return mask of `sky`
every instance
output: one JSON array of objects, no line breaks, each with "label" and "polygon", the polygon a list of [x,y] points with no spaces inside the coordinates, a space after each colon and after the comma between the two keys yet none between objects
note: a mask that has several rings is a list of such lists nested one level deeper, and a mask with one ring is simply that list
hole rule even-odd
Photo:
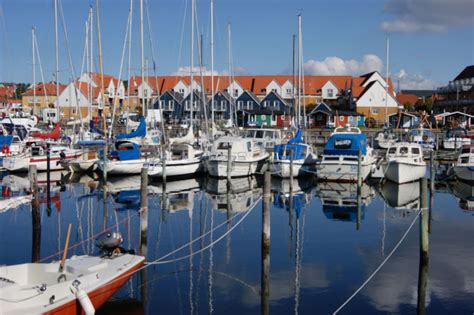
[{"label": "sky", "polygon": [[[237,74],[287,74],[292,72],[293,35],[298,33],[297,14],[302,15],[304,74],[321,75],[359,75],[376,70],[385,75],[386,55],[386,37],[390,40],[389,59],[389,74],[401,89],[430,89],[445,85],[467,66],[474,64],[474,0],[215,0],[215,69],[217,73],[229,73],[227,24],[231,25],[233,72]],[[0,82],[32,82],[31,28],[35,27],[43,72],[46,81],[54,80],[55,61],[53,0],[0,0]],[[158,75],[181,74],[189,73],[191,44],[190,0],[144,0],[145,57],[148,61],[148,75],[154,75],[154,68]],[[58,0],[62,8],[67,34],[67,42],[60,14],[59,35],[60,82],[67,83],[80,73],[83,57],[86,23],[89,6],[95,6],[95,0]],[[119,77],[130,4],[130,0],[99,0],[104,72]],[[196,0],[198,32],[202,34],[203,50],[203,65],[210,70],[210,0]],[[133,10],[131,75],[140,75],[139,0],[133,0]],[[94,57],[95,71],[99,71],[99,54],[97,48],[97,32],[94,36]],[[121,79],[128,79],[128,58],[125,54]],[[41,80],[39,62],[36,63],[36,77]],[[71,53],[73,68],[70,64],[67,46]],[[198,58],[195,49],[195,66]]]}]

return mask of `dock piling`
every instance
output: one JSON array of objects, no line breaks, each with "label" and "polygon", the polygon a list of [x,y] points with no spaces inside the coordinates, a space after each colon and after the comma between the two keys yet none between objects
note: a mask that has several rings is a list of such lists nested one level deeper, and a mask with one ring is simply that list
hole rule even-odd
[{"label": "dock piling", "polygon": [[32,213],[32,229],[33,227],[32,236],[32,262],[37,262],[40,260],[41,230],[41,218],[39,206],[38,190],[37,179],[37,170],[36,165],[29,165],[29,171],[30,191],[32,195],[32,201],[31,205]]},{"label": "dock piling", "polygon": [[269,282],[270,260],[270,208],[271,186],[271,176],[269,171],[266,171],[264,175],[262,218],[262,239],[261,248],[262,252],[261,271],[261,313],[265,315],[269,314]]}]

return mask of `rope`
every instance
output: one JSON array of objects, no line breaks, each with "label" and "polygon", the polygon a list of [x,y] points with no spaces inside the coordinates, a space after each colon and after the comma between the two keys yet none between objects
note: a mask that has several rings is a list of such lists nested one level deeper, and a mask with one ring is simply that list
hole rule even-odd
[{"label": "rope", "polygon": [[423,209],[420,209],[414,218],[407,230],[403,235],[399,241],[394,247],[387,257],[382,261],[382,262],[359,288],[340,306],[333,312],[333,315],[337,314],[340,311],[363,289],[371,280],[378,272],[391,257],[398,248],[402,243],[408,234],[415,223],[420,214]]}]

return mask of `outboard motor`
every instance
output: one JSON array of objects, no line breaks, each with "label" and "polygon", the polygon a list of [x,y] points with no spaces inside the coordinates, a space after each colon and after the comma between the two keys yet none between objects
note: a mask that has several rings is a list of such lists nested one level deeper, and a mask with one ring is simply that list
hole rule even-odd
[{"label": "outboard motor", "polygon": [[100,248],[101,254],[105,257],[112,257],[117,255],[121,253],[130,253],[133,251],[128,251],[124,249],[120,246],[123,242],[123,238],[120,232],[108,232],[96,239],[96,246]]}]

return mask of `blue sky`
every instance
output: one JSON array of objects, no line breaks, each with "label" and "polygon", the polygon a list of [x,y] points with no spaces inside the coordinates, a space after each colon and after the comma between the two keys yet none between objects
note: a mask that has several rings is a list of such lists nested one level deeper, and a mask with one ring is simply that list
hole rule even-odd
[{"label": "blue sky", "polygon": [[[385,70],[385,39],[388,33],[390,37],[390,72],[395,80],[399,79],[402,88],[428,88],[445,84],[460,72],[465,66],[474,64],[474,0],[468,0],[337,0],[333,1],[299,0],[215,0],[216,71],[222,72],[227,70],[227,24],[231,22],[234,66],[236,74],[279,74],[291,71],[292,49],[292,35],[297,32],[297,14],[301,12],[303,19],[303,46],[306,74],[348,74],[357,75],[373,70]],[[51,80],[54,69],[54,21],[53,0],[0,0],[1,11],[0,20],[0,81],[31,82],[31,27],[36,26],[41,57],[46,80]],[[180,68],[189,66],[190,46],[190,10],[191,0],[143,0],[149,11],[158,67],[158,74],[176,73]],[[100,0],[103,51],[105,72],[118,76],[130,0]],[[85,24],[89,5],[96,5],[94,0],[62,0],[62,4],[76,72],[80,71],[84,46]],[[210,27],[209,0],[197,0],[199,29],[204,37],[204,65],[210,68],[209,46]],[[132,68],[135,74],[139,74],[139,0],[133,0],[134,8]],[[67,57],[64,34],[60,29],[60,81],[67,82],[72,76]],[[146,57],[151,60],[150,39],[146,31]],[[184,10],[187,4],[183,41],[180,45]],[[98,54],[96,50],[95,58],[98,65]]]}]

